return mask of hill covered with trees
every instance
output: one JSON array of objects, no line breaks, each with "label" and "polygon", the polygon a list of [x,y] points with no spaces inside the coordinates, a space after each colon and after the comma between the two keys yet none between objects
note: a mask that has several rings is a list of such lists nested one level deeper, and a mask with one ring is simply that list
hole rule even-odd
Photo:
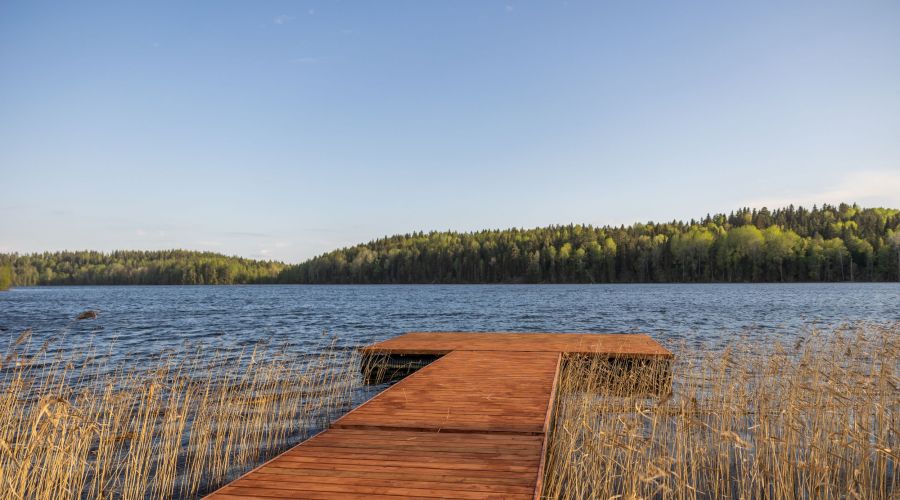
[{"label": "hill covered with trees", "polygon": [[0,254],[0,288],[10,282],[14,286],[49,285],[218,284],[285,283],[319,284],[382,283],[566,283],[900,281],[900,210],[842,204],[808,209],[791,207],[775,210],[745,208],[729,214],[708,215],[698,220],[611,226],[570,225],[528,229],[487,230],[472,233],[434,232],[397,235],[327,253],[296,265],[184,250],[95,252],[89,251],[30,254]]},{"label": "hill covered with trees", "polygon": [[553,226],[534,229],[487,230],[473,233],[442,232],[416,233],[389,237],[356,246],[336,250],[283,270],[278,281],[295,283],[518,283],[757,282],[835,281],[897,281],[900,277],[900,210],[842,204],[838,207],[826,205],[810,209],[790,207],[771,211],[745,208],[729,214],[708,215],[700,220],[637,224],[619,227],[579,225]]},{"label": "hill covered with trees", "polygon": [[279,262],[253,260],[207,252],[199,252],[180,250],[162,251],[118,251],[107,253],[92,251],[68,251],[21,255],[15,254],[0,254],[0,269],[6,268],[11,270],[13,285],[21,286],[42,285],[128,285],[151,284],[229,284],[274,283],[285,265]]}]

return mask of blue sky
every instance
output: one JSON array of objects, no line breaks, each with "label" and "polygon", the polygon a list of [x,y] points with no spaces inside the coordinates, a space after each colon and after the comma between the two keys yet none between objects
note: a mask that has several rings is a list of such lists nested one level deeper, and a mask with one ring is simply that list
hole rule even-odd
[{"label": "blue sky", "polygon": [[296,262],[339,246],[417,230],[469,230],[571,223],[612,224],[691,217],[748,206],[846,201],[900,207],[900,2],[492,2],[469,1],[351,2],[4,2],[0,5],[0,251],[182,247]]}]

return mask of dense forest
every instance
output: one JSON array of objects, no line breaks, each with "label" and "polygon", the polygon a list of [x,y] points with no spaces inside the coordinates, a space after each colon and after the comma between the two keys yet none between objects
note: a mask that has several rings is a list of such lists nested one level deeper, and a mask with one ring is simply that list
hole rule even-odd
[{"label": "dense forest", "polygon": [[11,266],[7,265],[0,265],[0,291],[4,291],[11,287],[13,280],[12,270]]},{"label": "dense forest", "polygon": [[24,286],[39,285],[113,285],[166,284],[238,284],[275,282],[284,267],[282,263],[230,257],[215,253],[178,250],[161,251],[119,251],[108,253],[92,251],[70,251],[22,255],[12,254],[0,254],[0,282],[2,282],[2,268],[12,269],[12,285]]},{"label": "dense forest", "polygon": [[700,282],[900,281],[900,210],[843,205],[806,208],[791,207],[775,210],[745,208],[729,214],[708,215],[700,220],[644,223],[616,227],[580,225],[553,226],[533,229],[487,230],[473,233],[435,232],[398,235],[330,252],[297,265],[181,250],[96,252],[90,251],[29,254],[0,254],[0,287],[11,280],[12,285],[214,284],[281,283],[589,283]]},{"label": "dense forest", "polygon": [[418,233],[390,237],[334,251],[285,269],[278,280],[293,283],[593,283],[690,282],[897,281],[900,277],[900,210],[843,205],[806,208],[789,207],[772,211],[745,208],[727,215],[708,215],[700,220],[637,224],[619,227],[571,225],[529,229],[489,230],[473,233],[440,232]]}]

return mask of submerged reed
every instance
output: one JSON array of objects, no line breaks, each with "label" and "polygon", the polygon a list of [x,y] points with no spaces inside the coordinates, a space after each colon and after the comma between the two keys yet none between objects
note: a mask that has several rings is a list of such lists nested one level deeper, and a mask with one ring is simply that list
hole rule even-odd
[{"label": "submerged reed", "polygon": [[108,357],[91,350],[82,354],[52,355],[42,348],[35,354],[28,354],[27,332],[14,343],[0,365],[0,498],[191,498],[207,492],[326,426],[330,420],[349,410],[362,383],[357,353],[327,345],[315,354],[301,355],[260,345],[239,354],[166,354],[140,366],[108,366]]},{"label": "submerged reed", "polygon": [[620,363],[575,356],[566,358],[560,379],[555,422],[548,450],[543,496],[547,498],[897,498],[900,494],[900,327],[859,325],[828,332],[815,332],[791,346],[769,345],[759,342],[735,344],[723,351],[691,351],[685,348],[676,353],[671,388],[659,385],[659,374],[668,367],[652,363],[625,371]]}]

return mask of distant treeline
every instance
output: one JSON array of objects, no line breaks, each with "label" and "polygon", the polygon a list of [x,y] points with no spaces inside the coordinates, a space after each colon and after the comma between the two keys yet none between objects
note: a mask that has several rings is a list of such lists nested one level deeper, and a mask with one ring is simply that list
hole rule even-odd
[{"label": "distant treeline", "polygon": [[336,250],[284,270],[278,280],[293,283],[569,283],[866,281],[897,281],[900,276],[900,210],[877,208],[864,209],[854,205],[841,204],[837,207],[789,208],[774,210],[745,208],[729,214],[709,215],[699,221],[637,224],[621,227],[573,225],[528,229],[489,230],[472,233],[436,232],[399,235],[348,248]]},{"label": "distant treeline", "polygon": [[66,251],[23,255],[11,254],[0,254],[0,282],[2,282],[3,268],[11,270],[13,285],[21,286],[40,285],[129,285],[152,284],[239,284],[276,282],[285,265],[279,262],[263,261],[226,256],[214,253],[179,250],[162,251],[118,251],[107,253],[92,251]]},{"label": "distant treeline", "polygon": [[699,221],[637,224],[620,227],[573,225],[528,229],[489,230],[472,233],[435,232],[398,235],[330,252],[297,265],[230,257],[214,253],[185,251],[58,252],[26,255],[0,254],[0,286],[9,275],[14,285],[226,284],[267,283],[347,284],[352,283],[557,283],[871,281],[897,281],[900,277],[900,210],[843,205],[807,208],[789,208],[774,210],[745,208],[729,214],[708,215]]}]

